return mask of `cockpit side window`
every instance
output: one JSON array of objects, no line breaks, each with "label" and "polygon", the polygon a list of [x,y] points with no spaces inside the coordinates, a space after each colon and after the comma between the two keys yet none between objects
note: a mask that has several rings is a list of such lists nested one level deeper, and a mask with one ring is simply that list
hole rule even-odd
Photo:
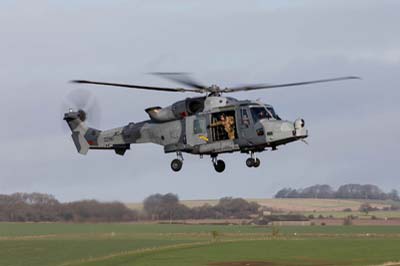
[{"label": "cockpit side window", "polygon": [[255,123],[261,119],[270,119],[271,117],[270,113],[263,107],[252,107],[251,110],[252,117]]},{"label": "cockpit side window", "polygon": [[278,116],[273,108],[269,106],[266,106],[266,108],[268,111],[272,116],[274,118],[277,120],[281,120],[282,119]]}]

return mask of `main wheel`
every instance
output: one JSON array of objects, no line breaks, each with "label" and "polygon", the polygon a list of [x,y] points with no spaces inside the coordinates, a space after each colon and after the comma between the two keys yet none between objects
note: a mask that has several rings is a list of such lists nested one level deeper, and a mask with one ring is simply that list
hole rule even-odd
[{"label": "main wheel", "polygon": [[219,173],[223,172],[225,169],[225,164],[223,160],[217,160],[217,161],[214,165],[215,170]]},{"label": "main wheel", "polygon": [[255,162],[253,158],[248,158],[246,161],[247,168],[248,167],[250,168],[254,166]]},{"label": "main wheel", "polygon": [[260,161],[257,157],[254,162],[254,165],[252,165],[256,168],[260,166]]},{"label": "main wheel", "polygon": [[176,172],[180,171],[182,167],[183,163],[182,161],[178,159],[174,159],[171,163],[171,169]]}]

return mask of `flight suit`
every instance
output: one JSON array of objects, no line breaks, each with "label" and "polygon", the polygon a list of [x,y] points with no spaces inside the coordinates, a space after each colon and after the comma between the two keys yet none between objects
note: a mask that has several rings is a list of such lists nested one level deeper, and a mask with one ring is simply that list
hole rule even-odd
[{"label": "flight suit", "polygon": [[235,133],[234,126],[235,122],[234,121],[234,117],[230,116],[228,116],[224,119],[226,120],[222,120],[215,122],[210,125],[212,127],[221,126],[221,124],[224,128],[224,129],[228,135],[228,137],[230,140],[234,140],[235,138]]}]

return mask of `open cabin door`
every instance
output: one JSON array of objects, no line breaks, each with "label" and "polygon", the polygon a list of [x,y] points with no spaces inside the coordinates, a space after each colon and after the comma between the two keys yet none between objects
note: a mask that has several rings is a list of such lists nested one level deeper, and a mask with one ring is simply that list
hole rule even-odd
[{"label": "open cabin door", "polygon": [[204,115],[197,115],[199,116],[192,115],[194,116],[190,116],[186,117],[186,140],[188,145],[192,145],[193,146],[201,144],[204,144],[208,142],[208,136],[206,122],[206,116]]},{"label": "open cabin door", "polygon": [[[232,140],[232,141],[238,138],[236,120],[235,110],[229,110],[213,113],[210,116],[210,126],[209,124],[210,132],[210,140],[213,142]],[[221,119],[223,115],[224,120]]]}]

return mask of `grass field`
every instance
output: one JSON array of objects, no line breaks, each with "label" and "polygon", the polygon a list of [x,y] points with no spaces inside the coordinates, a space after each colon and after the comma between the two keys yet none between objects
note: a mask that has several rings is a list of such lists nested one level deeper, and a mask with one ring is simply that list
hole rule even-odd
[{"label": "grass field", "polygon": [[47,223],[0,223],[0,266],[50,265],[63,266],[74,265],[78,266],[89,265],[94,266],[111,265],[116,266],[139,265],[217,265],[228,266],[245,265],[249,266],[272,265],[377,265],[391,261],[400,261],[400,226],[306,226],[272,227],[204,225],[169,225],[147,224],[69,224]]}]

